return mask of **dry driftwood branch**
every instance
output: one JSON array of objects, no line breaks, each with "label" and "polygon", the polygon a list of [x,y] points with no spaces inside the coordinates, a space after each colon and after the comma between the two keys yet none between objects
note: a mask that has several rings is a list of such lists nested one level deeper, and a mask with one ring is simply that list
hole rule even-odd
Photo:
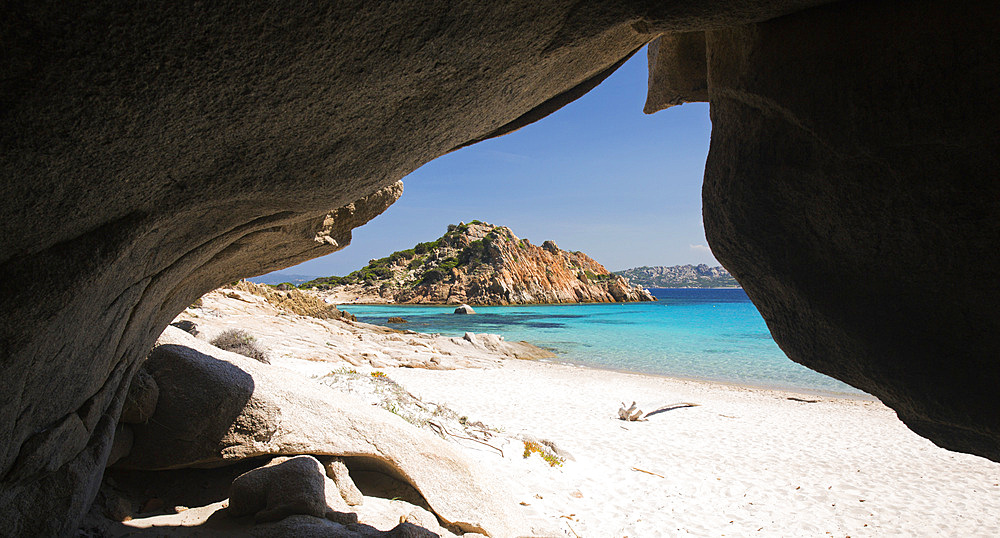
[{"label": "dry driftwood branch", "polygon": [[626,421],[645,421],[649,417],[659,413],[676,409],[688,407],[695,407],[700,406],[700,404],[688,402],[683,402],[667,405],[643,415],[642,411],[637,408],[637,404],[633,401],[631,405],[627,409],[624,401],[618,413],[621,420]]},{"label": "dry driftwood branch", "polygon": [[627,410],[624,401],[618,413],[620,419],[624,421],[635,421],[646,420],[642,418],[643,412],[637,408],[637,404],[634,400]]},{"label": "dry driftwood branch", "polygon": [[649,471],[635,467],[632,467],[632,470],[648,474],[662,478],[666,478],[665,476]]},{"label": "dry driftwood branch", "polygon": [[447,430],[444,426],[433,421],[428,421],[428,425],[443,437],[447,435],[455,438],[468,440],[476,442],[497,450],[502,457],[504,457],[503,451],[498,447],[475,438],[453,434]]},{"label": "dry driftwood branch", "polygon": [[644,418],[647,418],[656,414],[677,409],[689,407],[695,407],[700,406],[700,404],[687,402],[680,402],[678,403],[670,404],[650,412],[645,415]]}]

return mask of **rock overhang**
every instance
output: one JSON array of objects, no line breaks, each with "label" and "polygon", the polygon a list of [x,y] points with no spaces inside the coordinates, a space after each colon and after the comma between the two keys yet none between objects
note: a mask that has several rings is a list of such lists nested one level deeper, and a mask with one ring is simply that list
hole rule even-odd
[{"label": "rock overhang", "polygon": [[[298,5],[261,13],[240,4],[119,7],[99,0],[71,8],[55,1],[10,6],[3,25],[5,40],[0,139],[3,183],[0,279],[4,281],[0,411],[1,516],[12,531],[68,534],[95,488],[121,402],[122,383],[173,316],[204,291],[242,276],[277,269],[332,251],[332,243],[314,240],[330,209],[374,197],[368,207],[385,206],[394,182],[426,161],[467,143],[540,118],[584,91],[638,47],[664,32],[705,33],[708,91],[713,110],[713,147],[706,178],[706,225],[714,249],[762,310],[777,340],[793,358],[881,395],[919,432],[950,448],[996,457],[998,427],[985,410],[995,408],[996,365],[989,309],[999,298],[980,282],[996,280],[997,268],[988,262],[978,278],[962,270],[970,260],[989,260],[998,240],[993,172],[996,168],[995,105],[979,99],[999,80],[993,57],[998,9],[986,1],[949,8],[930,2],[848,2],[761,25],[765,21],[828,2],[759,0],[754,2],[634,2],[529,4],[504,10],[486,2],[447,7],[431,4]],[[49,475],[16,477],[11,470],[25,446],[48,446],[46,432],[65,432],[75,413],[86,427],[72,444],[79,452],[42,454]],[[905,300],[907,314],[893,325],[893,310],[861,298],[914,298],[939,281],[947,282],[936,299]],[[900,251],[878,237],[885,216],[918,215],[917,226],[897,229]],[[872,243],[897,262],[878,279],[860,272]],[[876,284],[927,259],[934,260],[922,278],[906,278],[887,292]],[[821,152],[878,165],[844,172]],[[905,143],[865,154],[869,143],[901,132]],[[821,56],[826,67],[803,80],[781,66],[808,67]],[[788,134],[805,126],[820,127],[820,146]],[[770,243],[761,238],[792,236],[812,232],[812,242]],[[848,323],[850,312],[877,312],[877,324]],[[796,190],[804,177],[833,186],[825,192]],[[67,514],[60,522],[29,518],[37,510]],[[825,242],[837,247],[811,261],[810,246]],[[837,91],[871,107],[840,107]],[[318,234],[346,245],[350,226],[339,234]],[[947,334],[959,335],[964,350],[955,350]],[[773,169],[803,172],[785,180]],[[884,203],[858,211],[867,197]],[[881,38],[886,54],[868,54]],[[745,140],[771,140],[771,145],[741,145]],[[835,108],[842,117],[811,113]],[[699,81],[697,68],[681,79]],[[959,245],[936,254],[934,245]],[[851,183],[860,176],[886,180]],[[844,218],[828,217],[833,206]]]}]

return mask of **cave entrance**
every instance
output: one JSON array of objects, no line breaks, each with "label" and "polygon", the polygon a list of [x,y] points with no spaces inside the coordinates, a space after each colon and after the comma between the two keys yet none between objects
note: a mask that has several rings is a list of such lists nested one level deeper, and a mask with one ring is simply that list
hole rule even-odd
[{"label": "cave entrance", "polygon": [[[297,364],[326,385],[355,393],[394,415],[397,427],[422,429],[444,440],[511,489],[534,535],[653,535],[670,525],[698,534],[735,529],[743,535],[767,529],[772,534],[862,533],[879,526],[915,533],[946,518],[950,528],[977,529],[963,526],[964,509],[910,504],[927,487],[925,476],[948,476],[945,497],[961,497],[978,488],[993,467],[970,456],[958,471],[875,401],[835,381],[792,363],[778,350],[753,305],[739,289],[658,289],[657,302],[502,306],[473,304],[474,314],[457,315],[455,305],[345,305],[355,318],[330,321],[357,329],[344,339],[329,333],[308,350],[308,357],[277,356],[278,366]],[[355,233],[354,246],[325,259],[308,262],[281,274],[344,275],[358,271],[351,284],[360,286],[429,264],[440,271],[422,286],[452,285],[490,261],[490,245],[466,241],[464,234],[496,225],[506,226],[542,245],[521,255],[584,251],[614,270],[653,265],[715,266],[701,223],[700,187],[711,132],[707,104],[690,104],[644,117],[639,109],[645,86],[645,57],[640,53],[591,93],[541,121],[506,136],[477,144],[435,160],[407,177],[408,193],[396,206]],[[410,501],[416,508],[432,508],[416,483],[412,489],[375,459],[355,458],[346,465],[367,503]],[[205,298],[217,318],[228,300],[252,304],[253,298],[233,292]],[[549,365],[519,358],[533,344],[552,354]],[[522,242],[503,233],[490,240],[520,250]],[[995,501],[981,496],[974,500],[982,513],[996,513],[985,506]],[[434,255],[441,243],[455,251],[452,257]],[[350,362],[351,366],[332,370],[323,360]],[[606,277],[580,270],[581,279],[599,281]],[[264,346],[284,336],[260,333]],[[709,277],[693,269],[692,286]],[[279,290],[288,301],[295,290],[287,285]],[[508,256],[506,269],[516,273],[517,262]],[[557,272],[542,266],[538,279]],[[508,354],[502,361],[488,359],[491,353]],[[646,276],[672,276],[667,270]]]},{"label": "cave entrance", "polygon": [[[354,241],[346,249],[258,280],[264,282],[302,281],[319,276],[354,274],[373,281],[389,276],[387,266],[404,262],[416,271],[440,261],[418,284],[440,284],[446,273],[465,260],[459,254],[454,261],[429,259],[417,250],[458,227],[479,221],[508,228],[520,238],[542,244],[545,239],[567,251],[582,251],[611,271],[631,270],[626,277],[646,288],[739,287],[714,258],[706,240],[701,208],[701,188],[711,135],[708,103],[690,103],[644,115],[648,78],[647,52],[642,49],[593,90],[541,120],[509,134],[474,144],[436,159],[405,177],[406,192],[388,211],[354,231]],[[657,319],[637,327],[627,318],[614,321],[628,325],[570,326],[546,319],[546,310],[531,309],[525,318],[505,319],[499,311],[458,321],[435,311],[417,314],[414,310],[356,307],[346,309],[366,321],[407,329],[460,335],[466,332],[501,332],[510,340],[534,342],[566,359],[592,366],[759,385],[858,394],[856,389],[790,361],[777,347],[755,308],[741,290],[697,291],[654,291],[662,304],[684,304],[694,309],[681,313],[656,308]],[[635,344],[629,348],[611,348],[624,337]],[[559,329],[578,329],[579,336],[567,337]],[[712,315],[720,305],[728,309],[725,316]],[[411,296],[397,296],[395,302],[414,302]],[[671,342],[672,350],[662,350],[660,343]],[[499,291],[505,301],[519,301]],[[395,322],[400,319],[412,322],[402,327]],[[619,330],[624,326],[636,329],[633,333]],[[446,302],[445,296],[426,300]]]}]

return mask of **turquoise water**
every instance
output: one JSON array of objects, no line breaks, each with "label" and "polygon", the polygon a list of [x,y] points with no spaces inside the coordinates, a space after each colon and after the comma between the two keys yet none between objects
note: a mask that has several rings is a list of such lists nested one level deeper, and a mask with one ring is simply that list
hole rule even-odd
[{"label": "turquoise water", "polygon": [[810,370],[788,359],[772,339],[763,320],[744,292],[739,289],[651,289],[659,300],[654,303],[630,303],[475,307],[476,315],[453,315],[454,306],[346,305],[342,308],[358,317],[359,321],[384,325],[390,316],[401,316],[409,322],[401,327],[420,332],[459,336],[467,332],[502,334],[508,341],[524,340],[555,352],[557,361],[609,369],[720,381],[748,385],[856,394],[860,391],[829,377]]}]

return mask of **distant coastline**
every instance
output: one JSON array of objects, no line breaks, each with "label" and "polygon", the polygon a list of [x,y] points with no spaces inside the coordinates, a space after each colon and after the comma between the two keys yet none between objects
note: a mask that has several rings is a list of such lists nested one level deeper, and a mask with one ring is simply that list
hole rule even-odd
[{"label": "distant coastline", "polygon": [[647,288],[677,289],[700,288],[713,288],[718,289],[741,288],[738,282],[727,270],[720,266],[712,267],[705,264],[690,265],[670,266],[644,266],[622,270],[613,273],[626,279],[629,283]]},{"label": "distant coastline", "polygon": [[314,275],[307,275],[287,273],[281,271],[278,271],[245,279],[258,284],[278,285],[284,283],[292,284],[296,286],[314,279],[320,278]]},{"label": "distant coastline", "polygon": [[651,290],[655,289],[664,290],[698,289],[714,290],[743,289],[742,287],[737,285],[738,286],[645,286],[645,288]]}]

